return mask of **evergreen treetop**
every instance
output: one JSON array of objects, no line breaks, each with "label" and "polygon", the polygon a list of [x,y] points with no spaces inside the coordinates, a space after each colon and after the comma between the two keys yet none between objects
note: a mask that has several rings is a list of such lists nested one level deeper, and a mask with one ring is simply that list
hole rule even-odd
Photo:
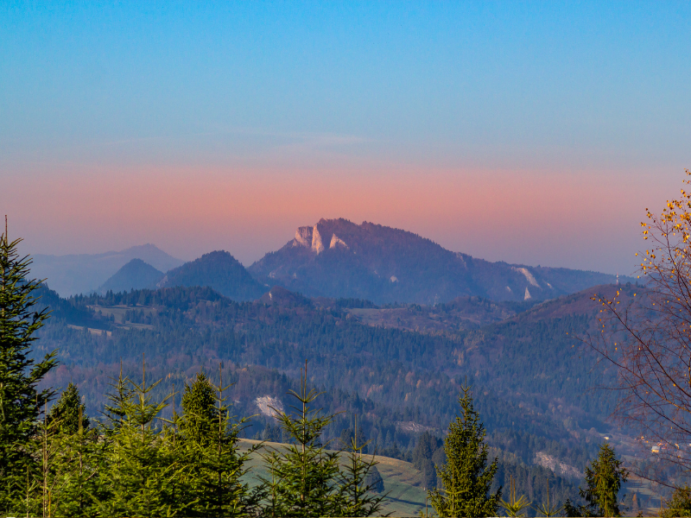
[{"label": "evergreen treetop", "polygon": [[183,417],[179,422],[179,427],[183,438],[202,443],[210,439],[212,430],[218,427],[219,416],[222,422],[225,416],[218,412],[226,413],[224,408],[220,409],[216,407],[217,402],[212,384],[205,374],[201,372],[196,375],[193,383],[185,385],[182,401]]},{"label": "evergreen treetop", "polygon": [[85,405],[81,403],[79,393],[77,388],[74,384],[70,382],[57,401],[50,410],[47,417],[49,427],[62,434],[71,435],[78,433],[81,419],[81,428],[85,431],[89,428],[90,422],[85,412]]},{"label": "evergreen treetop", "polygon": [[261,487],[253,489],[242,478],[247,472],[246,464],[250,455],[256,451],[257,445],[244,452],[239,452],[238,435],[245,420],[234,421],[226,404],[227,397],[223,393],[229,387],[223,385],[222,369],[219,364],[219,383],[216,387],[205,374],[199,372],[192,384],[186,385],[182,401],[183,413],[177,420],[182,439],[177,450],[185,467],[182,479],[182,486],[188,506],[187,516],[220,517],[245,516],[255,514],[263,491]]},{"label": "evergreen treetop", "polygon": [[4,480],[0,487],[0,511],[11,510],[12,501],[26,486],[26,473],[36,464],[30,453],[30,444],[38,429],[39,417],[44,406],[54,396],[51,389],[38,390],[37,385],[56,364],[55,352],[46,355],[43,360],[37,363],[30,356],[32,343],[37,339],[36,333],[44,324],[48,316],[47,310],[36,311],[37,298],[32,294],[41,285],[39,281],[29,279],[31,260],[27,257],[19,257],[18,247],[22,240],[9,241],[6,226],[5,233],[0,236],[0,479]]},{"label": "evergreen treetop", "polygon": [[487,467],[488,448],[484,441],[486,432],[478,414],[474,409],[473,401],[470,387],[464,386],[462,395],[459,400],[462,412],[449,426],[449,432],[443,443],[447,461],[445,465],[437,467],[438,477],[441,481],[441,488],[429,491],[430,502],[439,517],[481,517],[496,516],[501,497],[501,487],[494,493],[490,493],[491,486],[498,467],[496,458]]},{"label": "evergreen treetop", "polygon": [[278,412],[276,417],[286,435],[290,437],[292,443],[283,450],[272,450],[263,458],[269,469],[270,479],[263,479],[267,489],[268,503],[265,511],[271,516],[319,517],[324,516],[341,516],[341,511],[339,490],[337,483],[339,472],[338,453],[327,451],[320,440],[323,430],[334,418],[330,415],[322,415],[319,409],[313,409],[312,404],[320,394],[313,389],[307,390],[307,370],[306,366],[301,379],[299,392],[289,390],[289,394],[299,403],[292,407],[293,413]]},{"label": "evergreen treetop", "polygon": [[570,500],[566,501],[564,508],[567,516],[572,517],[582,516],[587,517],[616,517],[621,516],[621,512],[618,495],[623,483],[627,481],[629,472],[622,466],[622,461],[616,458],[615,451],[608,443],[604,443],[601,447],[597,458],[588,465],[585,470],[585,477],[586,487],[579,490],[579,494],[587,503],[582,506],[573,504]]}]

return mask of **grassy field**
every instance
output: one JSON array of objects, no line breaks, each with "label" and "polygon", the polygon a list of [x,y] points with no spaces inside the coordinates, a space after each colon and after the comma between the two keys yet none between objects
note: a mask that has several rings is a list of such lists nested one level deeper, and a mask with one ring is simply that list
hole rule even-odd
[{"label": "grassy field", "polygon": [[[396,517],[413,516],[418,516],[419,511],[425,509],[425,492],[421,485],[421,473],[410,463],[386,457],[376,457],[377,467],[384,481],[385,492],[388,496],[385,507],[384,512]],[[266,478],[267,474],[259,454],[254,454],[249,463],[251,471],[247,478],[250,484],[258,483],[260,475]],[[243,451],[260,442],[243,438],[240,442],[240,447]],[[267,448],[282,449],[284,445],[277,443],[270,443],[266,442],[263,447]]]}]

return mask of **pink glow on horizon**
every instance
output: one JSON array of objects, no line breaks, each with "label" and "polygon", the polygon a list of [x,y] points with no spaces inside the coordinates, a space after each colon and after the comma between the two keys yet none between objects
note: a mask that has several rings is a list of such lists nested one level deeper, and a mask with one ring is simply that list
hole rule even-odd
[{"label": "pink glow on horizon", "polygon": [[[26,238],[25,249],[32,253],[95,253],[150,242],[183,259],[191,259],[214,249],[226,249],[247,265],[291,239],[297,226],[310,225],[322,218],[344,217],[358,224],[365,220],[416,232],[437,242],[446,248],[493,260],[618,272],[622,263],[642,246],[637,229],[645,208],[659,202],[660,194],[645,189],[645,175],[621,175],[594,173],[558,174],[530,171],[386,170],[373,171],[331,170],[325,172],[246,169],[148,167],[111,170],[100,167],[87,171],[34,174],[11,177],[0,195],[1,209],[9,214],[13,232]],[[22,193],[34,192],[30,202]],[[667,197],[673,196],[676,191],[666,191]]]}]

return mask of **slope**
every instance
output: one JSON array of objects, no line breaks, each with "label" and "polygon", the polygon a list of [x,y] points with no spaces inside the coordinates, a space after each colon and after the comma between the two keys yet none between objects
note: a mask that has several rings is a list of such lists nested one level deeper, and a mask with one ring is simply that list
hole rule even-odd
[{"label": "slope", "polygon": [[204,255],[199,259],[185,264],[168,272],[158,285],[159,287],[194,286],[208,286],[230,299],[241,301],[258,299],[267,289],[254,280],[244,267],[229,253],[225,251],[216,251]]},{"label": "slope", "polygon": [[[61,368],[50,381],[58,387],[72,379],[79,380],[91,409],[100,407],[109,375],[115,375],[121,358],[129,372],[136,373],[143,352],[151,363],[152,375],[189,377],[200,368],[216,369],[217,361],[225,361],[238,381],[233,397],[244,416],[258,413],[257,397],[283,398],[306,358],[310,360],[311,381],[336,394],[327,407],[352,409],[362,416],[367,435],[382,445],[407,444],[423,430],[443,431],[456,411],[460,385],[468,381],[477,387],[478,405],[497,445],[507,446],[529,464],[539,451],[551,450],[554,457],[569,457],[570,465],[579,465],[589,447],[599,441],[608,428],[602,421],[608,414],[612,401],[588,391],[605,371],[588,350],[574,347],[573,335],[587,329],[592,318],[587,314],[537,314],[540,305],[500,322],[447,334],[430,334],[364,325],[336,303],[323,305],[283,293],[280,303],[235,303],[208,288],[169,288],[73,299],[73,306],[89,311],[109,329],[111,336],[96,336],[67,327],[69,322],[50,323],[38,345],[39,352],[60,348]],[[258,420],[259,430],[266,424],[267,417]],[[558,300],[546,304],[559,307]]]},{"label": "slope", "polygon": [[159,281],[163,278],[164,274],[155,268],[140,259],[133,259],[126,264],[96,290],[99,293],[104,294],[109,291],[118,292],[150,288],[154,288]]},{"label": "slope", "polygon": [[367,299],[379,303],[408,302],[431,304],[450,301],[460,296],[478,296],[497,301],[545,300],[581,290],[592,285],[616,282],[615,276],[560,268],[534,267],[489,262],[464,254],[452,252],[429,240],[409,232],[366,222],[358,225],[344,219],[322,220],[313,227],[298,227],[293,239],[278,251],[270,253],[249,267],[250,273],[261,282],[270,285],[277,283],[308,296]]}]

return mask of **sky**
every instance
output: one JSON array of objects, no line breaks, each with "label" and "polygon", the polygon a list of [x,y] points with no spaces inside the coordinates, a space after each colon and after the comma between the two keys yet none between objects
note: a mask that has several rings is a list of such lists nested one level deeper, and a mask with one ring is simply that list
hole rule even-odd
[{"label": "sky", "polygon": [[151,242],[180,259],[192,259],[212,250],[226,249],[247,265],[289,242],[298,226],[313,225],[321,218],[343,217],[355,222],[369,221],[412,231],[451,249],[489,260],[630,274],[636,270],[635,252],[645,248],[639,227],[647,207],[661,212],[665,201],[678,195],[691,160],[691,2],[556,2],[383,2],[139,2],[5,2],[0,5],[0,211],[9,216],[10,236],[23,236],[25,252],[46,254],[97,253]]}]

